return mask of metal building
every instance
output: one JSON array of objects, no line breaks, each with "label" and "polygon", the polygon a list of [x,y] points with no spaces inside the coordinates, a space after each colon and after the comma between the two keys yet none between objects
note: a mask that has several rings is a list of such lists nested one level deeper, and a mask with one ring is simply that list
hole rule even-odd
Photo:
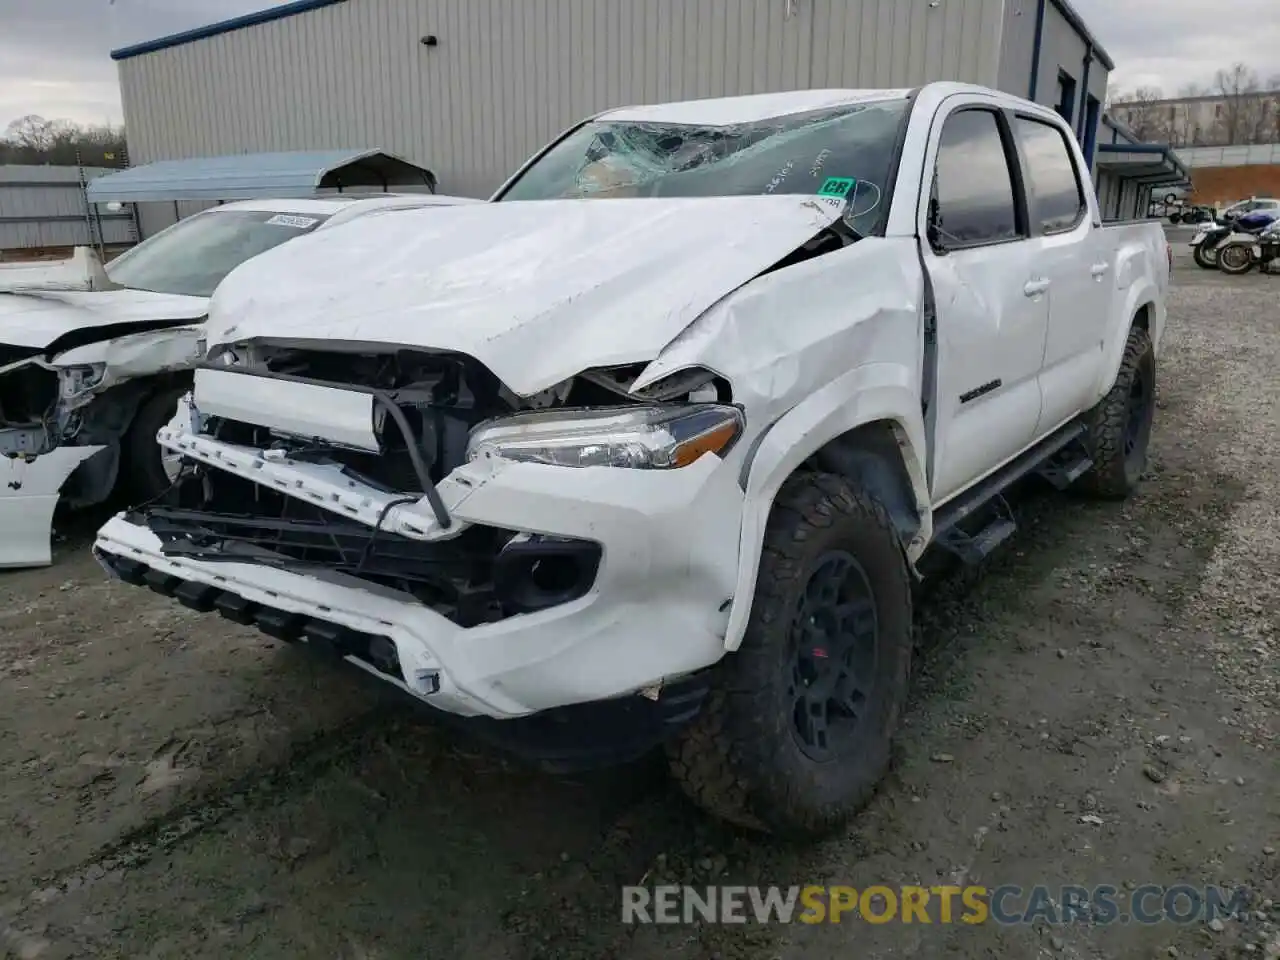
[{"label": "metal building", "polygon": [[605,108],[632,103],[816,87],[908,87],[935,80],[961,80],[992,86],[1054,106],[1074,123],[1091,155],[1111,61],[1067,0],[294,0],[251,15],[116,50],[131,157],[137,162],[249,152],[381,148],[435,170],[443,193],[485,197],[534,150],[580,118]]},{"label": "metal building", "polygon": [[80,245],[115,247],[130,245],[138,239],[132,212],[107,211],[87,204],[85,193],[86,184],[97,178],[117,172],[111,168],[43,165],[0,165],[0,251],[52,249]]}]

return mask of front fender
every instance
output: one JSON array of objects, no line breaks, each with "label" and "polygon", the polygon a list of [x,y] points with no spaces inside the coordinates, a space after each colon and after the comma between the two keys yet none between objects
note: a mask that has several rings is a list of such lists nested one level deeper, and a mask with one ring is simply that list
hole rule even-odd
[{"label": "front fender", "polygon": [[74,348],[57,355],[50,362],[57,367],[67,367],[103,363],[118,381],[134,377],[193,367],[199,358],[200,340],[203,335],[203,327],[198,325],[165,328],[124,335]]},{"label": "front fender", "polygon": [[775,422],[758,442],[743,467],[745,500],[739,550],[738,573],[725,638],[726,651],[737,650],[749,619],[766,527],[775,497],[787,478],[827,443],[860,426],[880,421],[893,423],[922,524],[907,548],[909,560],[916,560],[931,537],[931,516],[925,470],[925,435],[915,370],[889,361],[859,365],[815,392]]}]

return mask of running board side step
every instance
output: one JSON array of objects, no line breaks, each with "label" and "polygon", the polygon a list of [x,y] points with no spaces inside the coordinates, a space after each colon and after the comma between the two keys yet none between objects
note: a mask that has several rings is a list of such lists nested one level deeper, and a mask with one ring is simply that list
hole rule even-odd
[{"label": "running board side step", "polygon": [[[1080,442],[1087,431],[1085,423],[1077,421],[1064,426],[1029,449],[1005,466],[935,511],[933,518],[933,545],[954,554],[967,564],[977,564],[1017,531],[1017,523],[1003,493],[1017,481],[1033,473],[1041,475],[1058,489],[1064,489],[1086,472],[1093,465]],[[959,525],[986,508],[991,516],[976,533],[969,533]]]},{"label": "running board side step", "polygon": [[1059,491],[1064,491],[1094,466],[1094,461],[1083,451],[1083,445],[1071,444],[1056,456],[1042,465],[1036,472]]},{"label": "running board side step", "polygon": [[990,520],[976,533],[971,535],[954,524],[935,539],[936,545],[950,552],[969,565],[976,565],[1016,532],[1017,524],[1011,509],[1003,496],[998,494],[991,503],[994,513]]}]

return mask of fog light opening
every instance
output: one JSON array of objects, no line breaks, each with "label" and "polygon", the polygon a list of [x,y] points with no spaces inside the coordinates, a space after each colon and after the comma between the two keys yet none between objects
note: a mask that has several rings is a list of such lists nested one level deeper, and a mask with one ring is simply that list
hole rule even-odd
[{"label": "fog light opening", "polygon": [[597,574],[601,556],[600,544],[572,539],[547,539],[535,537],[516,537],[505,546],[496,561],[494,571],[495,590],[499,603],[508,614],[530,613],[575,600],[589,592]]},{"label": "fog light opening", "polygon": [[581,576],[581,570],[575,557],[561,555],[538,558],[533,561],[529,570],[529,578],[535,588],[547,594],[558,595],[572,591],[578,583]]}]

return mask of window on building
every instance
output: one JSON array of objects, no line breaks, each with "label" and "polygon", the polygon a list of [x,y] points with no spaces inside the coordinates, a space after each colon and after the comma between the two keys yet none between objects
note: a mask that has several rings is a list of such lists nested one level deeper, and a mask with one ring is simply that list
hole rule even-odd
[{"label": "window on building", "polygon": [[1019,222],[1017,197],[1009,162],[1010,154],[996,114],[988,110],[970,109],[954,113],[946,120],[942,131],[935,171],[933,223],[941,239],[949,246],[981,245],[1011,240],[1026,235]]},{"label": "window on building", "polygon": [[1032,219],[1046,234],[1071,229],[1080,219],[1086,208],[1085,197],[1071,150],[1062,132],[1052,125],[1020,116],[1015,122],[1026,163],[1027,185]]},{"label": "window on building", "polygon": [[1058,100],[1055,110],[1070,124],[1074,119],[1074,106],[1076,102],[1076,80],[1066,72],[1060,69],[1058,83]]}]

